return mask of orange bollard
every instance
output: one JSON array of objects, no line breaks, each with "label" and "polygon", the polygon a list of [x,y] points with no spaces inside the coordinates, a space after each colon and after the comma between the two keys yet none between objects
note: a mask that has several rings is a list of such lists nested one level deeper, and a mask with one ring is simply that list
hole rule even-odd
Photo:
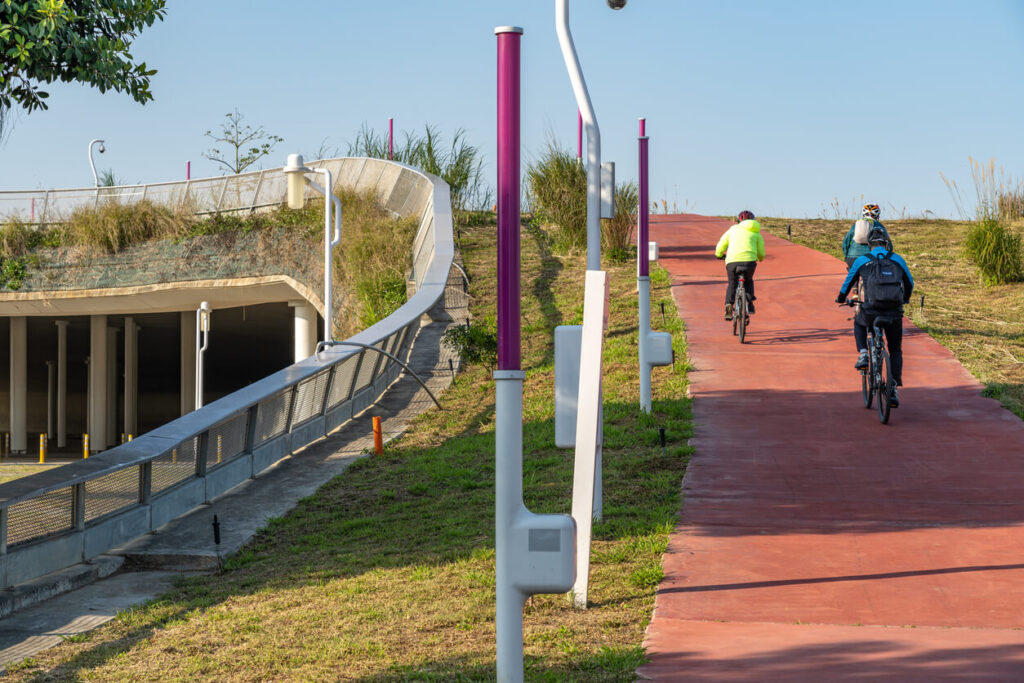
[{"label": "orange bollard", "polygon": [[46,434],[40,434],[39,439],[39,464],[45,464],[46,444]]},{"label": "orange bollard", "polygon": [[89,458],[89,437],[87,433],[83,433],[83,458]]},{"label": "orange bollard", "polygon": [[377,416],[372,418],[375,454],[380,455],[383,453],[383,444],[381,422],[381,418]]}]

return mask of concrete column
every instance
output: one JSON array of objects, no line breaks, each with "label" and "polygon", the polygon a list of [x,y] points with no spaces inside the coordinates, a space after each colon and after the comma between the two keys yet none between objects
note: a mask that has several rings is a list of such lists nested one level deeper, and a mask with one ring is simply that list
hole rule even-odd
[{"label": "concrete column", "polygon": [[54,413],[55,375],[55,361],[46,361],[47,373],[47,439],[52,440],[55,434],[54,427]]},{"label": "concrete column", "polygon": [[58,329],[57,376],[57,394],[56,398],[57,428],[57,448],[66,448],[67,422],[67,332],[68,320],[59,320],[55,323]]},{"label": "concrete column", "polygon": [[108,332],[106,315],[90,315],[90,342],[89,385],[88,389],[89,399],[88,431],[90,440],[90,453],[105,450],[107,443],[107,374]]},{"label": "concrete column", "polygon": [[107,446],[112,447],[120,443],[119,435],[117,431],[117,335],[120,329],[113,327],[108,327],[106,359],[107,366],[106,387],[106,424]]},{"label": "concrete column", "polygon": [[13,453],[25,453],[27,449],[27,338],[27,319],[23,316],[10,317],[10,413],[11,449]]},{"label": "concrete column", "polygon": [[124,384],[124,427],[126,434],[137,435],[137,338],[138,328],[132,317],[125,317],[125,324],[124,355],[125,361]]},{"label": "concrete column", "polygon": [[293,301],[288,303],[294,310],[294,362],[298,362],[314,355],[317,344],[317,328],[318,314],[314,306],[305,301]]},{"label": "concrete column", "polygon": [[180,414],[184,415],[194,410],[195,402],[195,379],[196,367],[195,363],[196,345],[196,315],[194,310],[180,312],[180,346],[181,350],[180,363]]}]

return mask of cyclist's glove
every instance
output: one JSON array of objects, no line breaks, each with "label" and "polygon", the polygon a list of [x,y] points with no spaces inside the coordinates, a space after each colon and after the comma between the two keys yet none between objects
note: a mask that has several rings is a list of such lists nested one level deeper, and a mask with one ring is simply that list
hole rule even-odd
[{"label": "cyclist's glove", "polygon": [[844,304],[846,301],[846,295],[841,293],[840,292],[835,299],[836,304]]}]

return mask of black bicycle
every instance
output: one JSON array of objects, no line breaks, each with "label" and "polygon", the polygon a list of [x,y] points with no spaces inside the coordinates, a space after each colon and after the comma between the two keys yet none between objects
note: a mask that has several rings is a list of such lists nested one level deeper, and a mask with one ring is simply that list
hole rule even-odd
[{"label": "black bicycle", "polygon": [[[892,397],[897,385],[892,373],[891,362],[886,346],[883,326],[898,321],[894,316],[878,316],[874,320],[868,334],[868,366],[859,370],[862,381],[862,396],[865,409],[870,409],[877,396],[876,405],[880,422],[884,424],[888,423],[892,406]],[[855,308],[860,301],[852,300],[844,304]]]},{"label": "black bicycle", "polygon": [[739,337],[739,342],[744,344],[746,328],[749,323],[749,317],[748,302],[745,287],[745,277],[742,273],[737,275],[737,286],[734,297],[732,310],[733,334]]}]

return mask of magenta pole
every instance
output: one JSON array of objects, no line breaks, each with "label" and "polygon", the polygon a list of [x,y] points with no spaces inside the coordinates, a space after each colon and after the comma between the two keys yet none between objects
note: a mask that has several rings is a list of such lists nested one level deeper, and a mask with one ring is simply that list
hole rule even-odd
[{"label": "magenta pole", "polygon": [[393,160],[393,118],[389,118],[388,123],[388,156],[389,160]]},{"label": "magenta pole", "polygon": [[649,233],[649,189],[648,166],[648,139],[643,133],[645,128],[644,119],[640,119],[640,131],[638,157],[639,161],[638,216],[638,239],[639,277],[649,276],[649,255],[648,251]]},{"label": "magenta pole", "polygon": [[646,120],[642,116],[639,120],[639,136],[642,137],[646,136],[645,126]]},{"label": "magenta pole", "polygon": [[190,161],[186,161],[186,180],[190,180]]},{"label": "magenta pole", "polygon": [[582,114],[578,108],[578,116],[577,139],[577,159],[582,159],[582,149],[583,127]]},{"label": "magenta pole", "polygon": [[497,312],[498,370],[521,370],[520,329],[520,65],[521,29],[510,28],[497,34],[497,238],[498,262],[497,266],[498,288]]}]

